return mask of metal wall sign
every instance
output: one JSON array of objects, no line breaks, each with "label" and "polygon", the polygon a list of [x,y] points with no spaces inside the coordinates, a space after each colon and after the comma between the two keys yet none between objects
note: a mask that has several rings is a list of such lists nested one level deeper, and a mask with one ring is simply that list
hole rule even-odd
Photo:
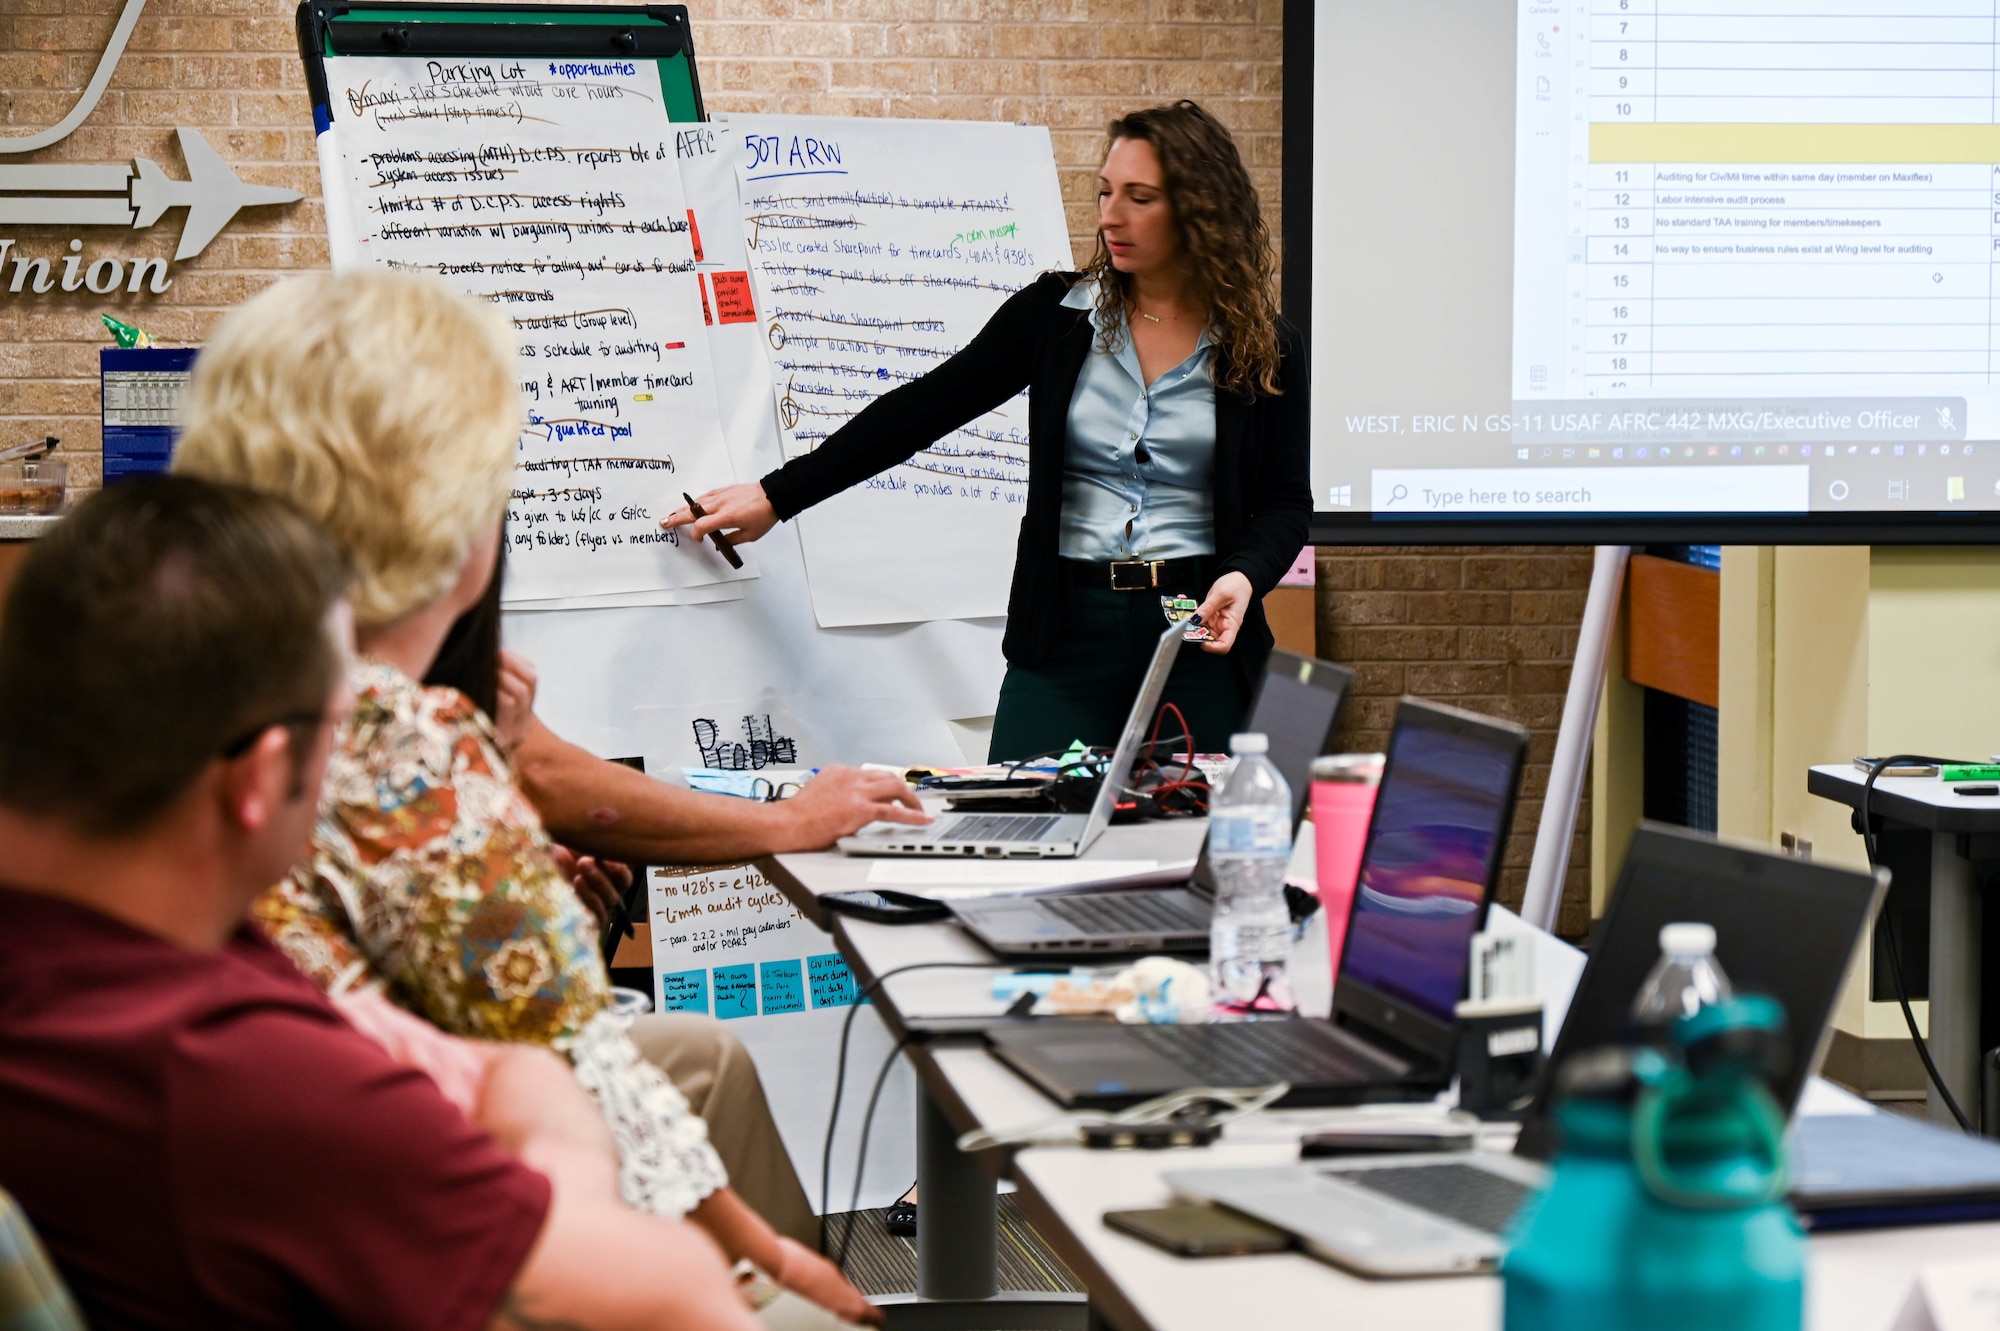
[{"label": "metal wall sign", "polygon": [[[26,135],[0,135],[0,224],[141,229],[153,227],[169,210],[186,209],[173,263],[197,256],[242,208],[295,202],[303,197],[298,191],[244,183],[197,131],[184,126],[175,129],[189,178],[177,181],[151,160],[137,157],[128,163],[13,163],[5,159],[58,144],[86,121],[102,98],[145,5],[145,0],[126,0],[91,79],[68,112],[52,127]],[[69,240],[66,254],[35,257],[14,253],[15,240],[0,236],[0,294],[41,294],[53,291],[160,293],[171,284],[167,258],[87,256],[83,240]]]}]

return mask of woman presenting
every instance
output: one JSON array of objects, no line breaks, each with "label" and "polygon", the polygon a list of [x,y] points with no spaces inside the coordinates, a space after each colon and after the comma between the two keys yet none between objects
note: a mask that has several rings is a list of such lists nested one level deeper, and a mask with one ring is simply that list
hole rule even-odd
[{"label": "woman presenting", "polygon": [[1212,639],[1178,657],[1164,697],[1181,710],[1201,751],[1224,749],[1273,644],[1260,604],[1307,541],[1309,516],[1307,363],[1299,333],[1277,315],[1270,289],[1274,262],[1257,195],[1228,130],[1189,100],[1117,119],[1098,180],[1099,244],[1083,273],[1049,273],[1008,299],[966,348],[927,374],[880,397],[815,449],[762,478],[698,495],[702,518],[681,507],[662,524],[753,541],[802,510],[901,462],[1026,388],[1029,394],[1029,480],[1002,647],[1009,665],[999,696],[990,756],[997,762],[1117,738],[1165,621],[1162,597],[1193,596]]}]

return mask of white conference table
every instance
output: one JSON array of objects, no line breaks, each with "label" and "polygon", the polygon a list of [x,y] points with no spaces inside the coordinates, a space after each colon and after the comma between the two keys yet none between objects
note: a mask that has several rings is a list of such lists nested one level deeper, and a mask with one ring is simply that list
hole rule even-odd
[{"label": "white conference table", "polygon": [[[981,1297],[977,1264],[990,1261],[991,1178],[1004,1169],[1035,1226],[1086,1284],[1092,1312],[1119,1331],[1214,1331],[1217,1326],[1289,1326],[1322,1319],[1347,1331],[1450,1327],[1452,1331],[1483,1331],[1501,1326],[1500,1281],[1490,1276],[1393,1281],[1365,1279],[1297,1253],[1201,1260],[1178,1258],[1103,1226],[1104,1211],[1163,1205],[1172,1199],[1161,1175],[1169,1169],[1286,1163],[1296,1160],[1298,1136],[1345,1116],[1442,1113],[1441,1106],[1271,1112],[1227,1127],[1222,1142],[1199,1151],[1103,1152],[1056,1146],[984,1154],[977,1167],[946,1160],[948,1139],[975,1127],[1007,1129],[1049,1119],[1060,1107],[992,1056],[967,1027],[997,1013],[990,976],[1013,970],[952,924],[886,926],[835,915],[829,919],[838,944],[862,983],[899,966],[930,961],[985,963],[991,969],[919,972],[888,980],[875,1000],[894,1031],[913,1040],[906,1048],[920,1082],[920,1286],[927,1266],[946,1297],[913,1299],[889,1307],[891,1330],[937,1327],[996,1328],[1081,1325],[1079,1314],[1044,1296],[1002,1295],[998,1306]],[[1812,1237],[1807,1325],[1817,1331],[1890,1331],[1924,1263],[2000,1256],[2000,1222]],[[830,854],[772,856],[763,867],[810,914],[812,894],[868,887],[868,862]],[[1496,909],[1491,927],[1525,930],[1537,938],[1538,980],[1554,1027],[1583,964],[1576,950]],[[1182,844],[1199,845],[1200,823],[1113,828],[1092,852],[1107,859],[1171,858]],[[1303,1009],[1325,1011],[1330,998],[1323,930],[1315,920],[1295,957],[1295,983]],[[1815,1079],[1802,1112],[1875,1112],[1845,1093]]]}]

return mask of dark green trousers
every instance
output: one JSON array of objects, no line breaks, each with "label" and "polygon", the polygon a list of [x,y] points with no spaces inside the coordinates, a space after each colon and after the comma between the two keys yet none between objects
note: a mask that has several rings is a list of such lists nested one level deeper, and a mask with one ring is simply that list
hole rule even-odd
[{"label": "dark green trousers", "polygon": [[[1068,589],[1062,629],[1048,658],[1034,669],[1010,665],[1001,685],[988,761],[1004,762],[1065,749],[1075,740],[1106,748],[1117,743],[1165,622],[1157,592],[1123,592],[1073,586]],[[1229,738],[1242,724],[1248,702],[1229,655],[1205,652],[1196,644],[1185,644],[1178,655],[1163,698],[1179,707],[1193,733],[1197,752],[1226,752]]]}]

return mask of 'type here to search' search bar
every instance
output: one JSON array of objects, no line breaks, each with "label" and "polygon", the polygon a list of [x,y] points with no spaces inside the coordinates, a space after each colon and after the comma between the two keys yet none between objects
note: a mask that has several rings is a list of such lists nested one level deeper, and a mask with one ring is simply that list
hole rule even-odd
[{"label": "'type here to search' search bar", "polygon": [[1371,508],[1380,513],[1735,513],[1805,512],[1809,506],[1809,465],[1623,467],[1375,469],[1371,474]]}]

